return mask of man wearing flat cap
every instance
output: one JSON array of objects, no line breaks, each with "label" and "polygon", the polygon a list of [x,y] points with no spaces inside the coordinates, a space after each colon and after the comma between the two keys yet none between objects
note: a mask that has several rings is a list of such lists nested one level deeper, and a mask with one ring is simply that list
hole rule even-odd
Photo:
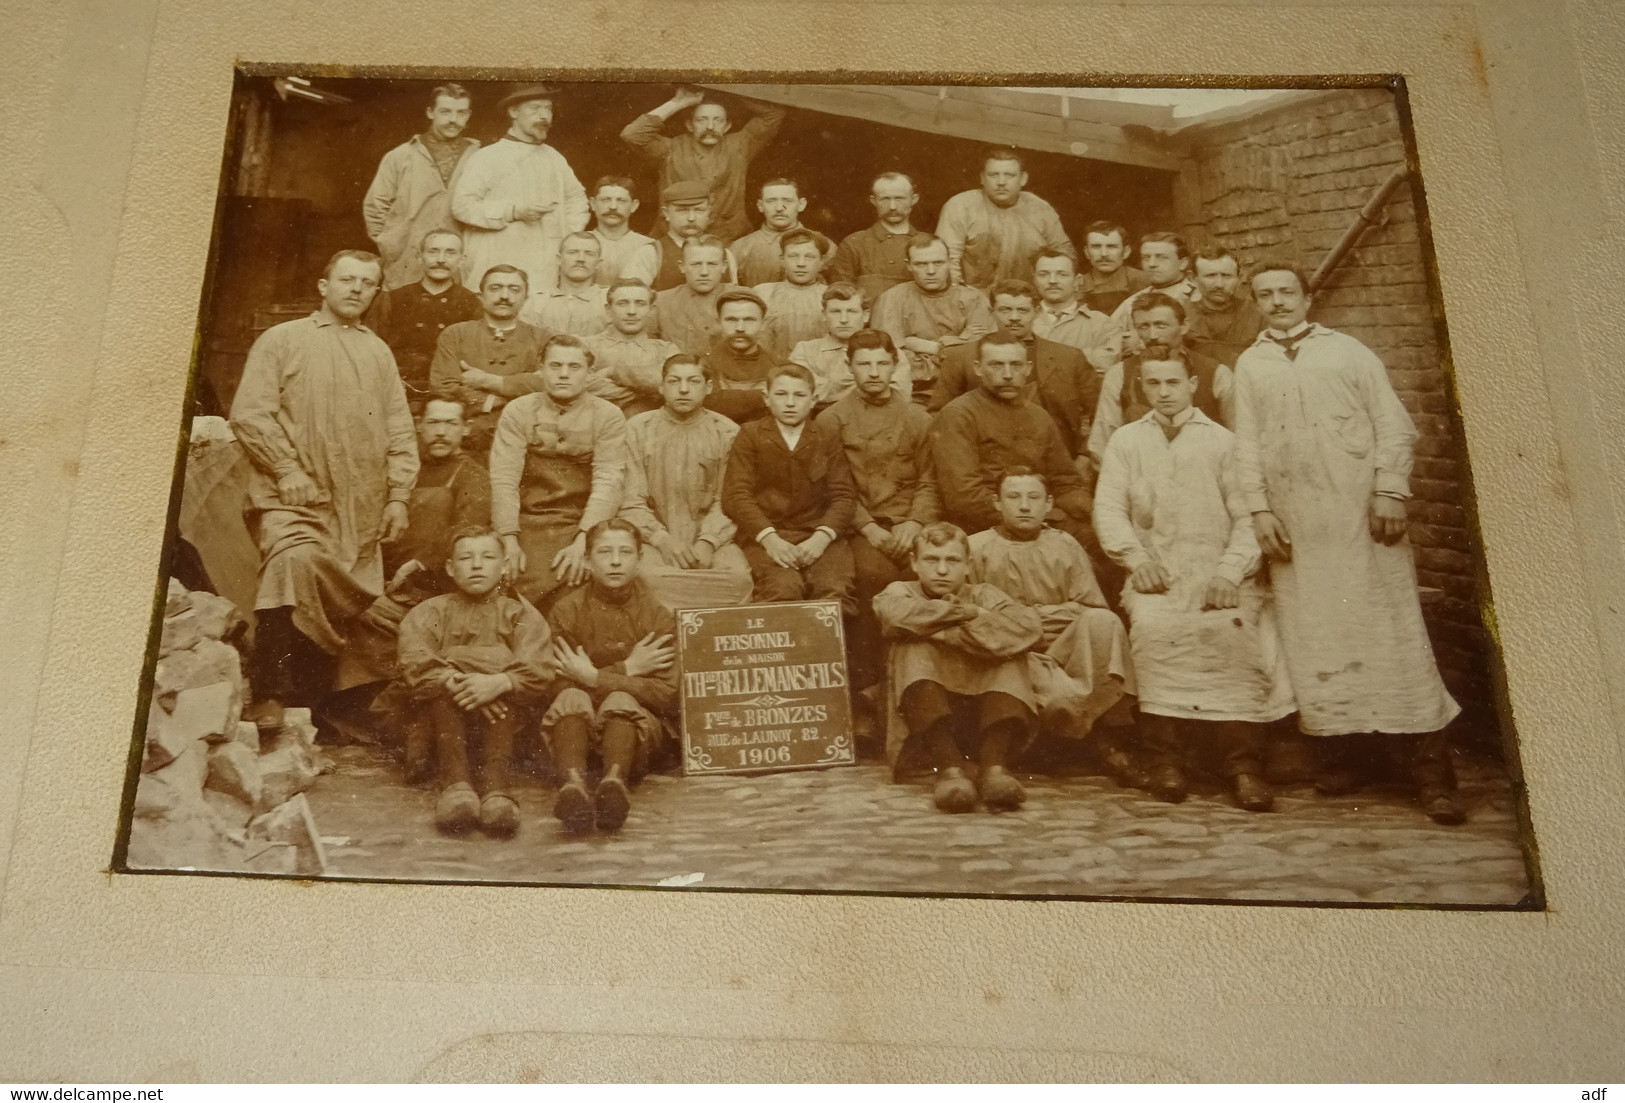
[{"label": "man wearing flat cap", "polygon": [[553,99],[557,90],[540,84],[515,88],[498,103],[512,121],[509,131],[498,141],[470,155],[452,192],[452,213],[465,227],[466,284],[477,293],[480,276],[497,264],[511,264],[526,273],[530,287],[551,287],[555,281],[560,242],[566,235],[584,228],[589,214],[586,192],[562,155],[545,141],[553,119]]},{"label": "man wearing flat cap", "polygon": [[[707,185],[713,216],[710,232],[727,244],[751,231],[745,203],[746,174],[751,161],[774,139],[785,117],[784,108],[766,104],[752,104],[753,117],[735,132],[726,105],[707,101],[704,90],[682,86],[671,99],[631,122],[621,133],[622,139],[659,165],[659,185],[662,191],[675,182],[697,181]],[[661,133],[667,120],[691,108],[685,133],[674,138]],[[664,217],[650,232],[659,239],[667,232]]]},{"label": "man wearing flat cap", "polygon": [[[712,207],[708,186],[700,181],[681,181],[667,186],[661,192],[661,219],[666,229],[656,237],[657,270],[651,288],[658,293],[684,284],[683,251],[687,242],[709,235],[712,221]],[[737,283],[737,266],[732,249],[725,249],[726,283]]]}]

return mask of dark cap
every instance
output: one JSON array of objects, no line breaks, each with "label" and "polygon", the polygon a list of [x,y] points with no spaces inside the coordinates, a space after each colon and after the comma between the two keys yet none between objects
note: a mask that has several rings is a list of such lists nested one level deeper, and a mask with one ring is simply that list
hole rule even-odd
[{"label": "dark cap", "polygon": [[499,101],[498,108],[503,109],[522,103],[538,99],[553,99],[558,93],[559,89],[546,85],[537,84],[516,87]]},{"label": "dark cap", "polygon": [[741,301],[755,303],[760,309],[765,319],[768,312],[768,307],[764,300],[754,292],[746,288],[736,287],[723,292],[716,300],[716,309],[719,317],[724,306],[730,303]]},{"label": "dark cap", "polygon": [[701,180],[676,181],[661,191],[661,204],[668,204],[709,200],[710,196],[709,185]]}]

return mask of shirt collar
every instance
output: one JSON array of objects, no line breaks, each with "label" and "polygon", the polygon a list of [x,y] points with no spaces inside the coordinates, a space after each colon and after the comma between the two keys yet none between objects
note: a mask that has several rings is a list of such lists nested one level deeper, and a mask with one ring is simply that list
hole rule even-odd
[{"label": "shirt collar", "polygon": [[773,424],[776,431],[788,450],[794,451],[804,436],[808,426],[806,420],[791,430],[773,418]]},{"label": "shirt collar", "polygon": [[1207,420],[1194,405],[1187,408],[1171,419],[1165,417],[1155,410],[1151,411],[1148,417],[1160,425],[1170,425],[1178,427],[1182,427],[1200,417],[1203,421]]},{"label": "shirt collar", "polygon": [[1305,320],[1290,330],[1283,332],[1275,330],[1271,327],[1266,327],[1261,336],[1267,339],[1271,336],[1287,339],[1306,335],[1314,328],[1314,324]]},{"label": "shirt collar", "polygon": [[310,316],[318,327],[337,326],[341,328],[351,328],[365,332],[371,332],[369,328],[358,320],[345,323],[324,309],[317,309]]}]

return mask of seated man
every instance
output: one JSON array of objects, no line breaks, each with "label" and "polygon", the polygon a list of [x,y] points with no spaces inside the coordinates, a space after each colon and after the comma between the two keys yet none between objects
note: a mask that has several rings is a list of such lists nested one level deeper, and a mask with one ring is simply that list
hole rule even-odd
[{"label": "seated man", "polygon": [[565,236],[559,243],[556,280],[552,287],[533,289],[519,314],[520,319],[547,331],[585,337],[602,331],[606,325],[606,288],[595,281],[602,250],[598,238],[588,231],[578,231]]},{"label": "seated man", "polygon": [[480,286],[481,319],[451,324],[440,334],[430,372],[430,386],[435,396],[462,402],[468,428],[465,446],[474,455],[486,455],[500,412],[507,401],[540,389],[537,373],[543,349],[551,333],[518,319],[518,313],[528,294],[528,282],[524,272],[512,265],[496,265],[484,274]]},{"label": "seated man", "polygon": [[808,204],[794,181],[780,177],[763,183],[756,205],[764,220],[759,228],[733,240],[729,248],[737,259],[739,282],[748,287],[782,280],[784,276],[782,253],[783,237],[794,232],[808,233],[818,249],[818,269],[834,254],[836,244],[824,235],[806,229],[799,221]]},{"label": "seated man", "polygon": [[1149,788],[1160,799],[1177,802],[1185,798],[1184,763],[1190,728],[1200,728],[1218,747],[1238,804],[1249,811],[1269,811],[1274,798],[1263,776],[1266,725],[1291,713],[1296,707],[1265,591],[1255,577],[1262,559],[1238,473],[1235,436],[1192,406],[1196,384],[1177,350],[1149,345],[1140,366],[1142,383],[1154,406],[1150,413],[1117,431],[1106,448],[1095,501],[1095,523],[1106,552],[1131,573],[1123,592],[1139,692],[1141,738],[1148,750]]},{"label": "seated man", "polygon": [[881,295],[873,306],[872,326],[890,334],[898,347],[912,355],[914,375],[913,400],[925,404],[937,377],[940,354],[951,346],[972,341],[997,328],[986,295],[974,288],[952,282],[948,247],[938,237],[910,243],[906,250],[913,281],[892,287]]},{"label": "seated man", "polygon": [[508,570],[520,593],[545,613],[563,587],[579,585],[587,577],[585,532],[618,512],[625,465],[625,418],[612,403],[586,392],[593,357],[580,338],[560,334],[550,339],[543,352],[542,391],[518,398],[504,409],[491,447],[490,468],[493,526],[502,537]]},{"label": "seated man", "polygon": [[1056,506],[1047,520],[1088,548],[1093,540],[1088,521],[1093,502],[1049,412],[1021,397],[1031,372],[1026,347],[1017,335],[1003,330],[980,338],[977,344],[979,387],[953,400],[938,413],[932,428],[932,456],[945,518],[972,532],[996,526],[1001,518],[995,505],[999,477],[1013,467],[1028,467],[1045,475]]},{"label": "seated man", "polygon": [[1042,302],[1033,323],[1033,332],[1039,337],[1076,348],[1083,353],[1098,375],[1117,362],[1121,355],[1122,333],[1109,315],[1093,309],[1079,298],[1077,264],[1073,257],[1059,251],[1045,250],[1038,255],[1034,266],[1033,281]]},{"label": "seated man", "polygon": [[1135,298],[1132,315],[1138,340],[1134,349],[1125,353],[1123,360],[1103,375],[1087,439],[1087,451],[1097,468],[1112,434],[1123,425],[1144,417],[1152,408],[1139,380],[1143,349],[1149,345],[1169,346],[1178,350],[1196,385],[1194,404],[1210,419],[1228,427],[1233,422],[1234,375],[1231,368],[1187,347],[1188,315],[1181,301],[1149,291]]},{"label": "seated man", "polygon": [[[548,615],[554,634],[552,660],[558,672],[553,701],[543,718],[542,729],[563,781],[552,810],[568,834],[580,835],[594,827],[609,834],[620,830],[630,810],[629,790],[674,735],[678,701],[674,656],[675,620],[671,612],[651,595],[638,576],[640,541],[634,526],[616,517],[595,525],[587,535],[590,582],[562,597]],[[585,780],[590,750],[598,749],[603,776],[591,790]]]},{"label": "seated man", "polygon": [[[893,582],[873,601],[875,612],[889,644],[887,657],[891,703],[900,720],[888,734],[888,756],[896,767],[909,739],[920,742],[938,771],[932,799],[939,810],[953,814],[973,811],[979,797],[989,812],[1015,810],[1026,800],[1023,786],[1007,771],[1007,763],[1030,741],[1035,729],[1035,702],[1026,654],[1043,637],[1039,614],[988,584],[970,582],[968,539],[959,527],[941,521],[925,527],[916,538],[911,565],[918,580]],[[980,767],[974,786],[963,770],[968,753]]]},{"label": "seated man", "polygon": [[[1053,418],[1069,456],[1075,459],[1082,451],[1086,437],[1085,429],[1096,403],[1099,376],[1081,352],[1073,347],[1035,336],[1033,328],[1040,300],[1032,285],[1019,281],[1002,281],[992,287],[994,317],[1001,329],[1017,336],[1025,347],[1031,370],[1021,398],[1043,407]],[[964,344],[945,351],[940,360],[940,371],[927,408],[934,413],[966,391],[977,386],[976,367],[978,353],[975,345]]]},{"label": "seated man", "polygon": [[643,539],[641,575],[655,597],[670,609],[701,608],[739,604],[749,600],[753,583],[746,557],[733,540],[737,528],[721,509],[723,467],[739,428],[731,419],[703,407],[710,384],[697,358],[679,352],[664,364],[661,388],[665,406],[629,419],[626,429],[628,458],[620,517],[632,523]]},{"label": "seated man", "polygon": [[839,439],[827,428],[807,422],[813,403],[811,374],[798,365],[782,365],[769,371],[766,403],[772,416],[743,425],[731,448],[724,475],[723,509],[738,528],[736,539],[744,549],[754,581],[753,600],[760,602],[838,599],[848,620],[855,612],[852,550],[845,536],[851,524],[855,502],[851,472]]},{"label": "seated man", "polygon": [[704,355],[720,332],[717,313],[717,300],[722,293],[744,289],[724,281],[727,265],[727,254],[720,240],[706,235],[686,241],[682,251],[683,284],[657,292],[655,315],[649,334],[666,339],[692,355]]},{"label": "seated man", "polygon": [[426,233],[418,249],[423,274],[421,280],[377,294],[363,320],[391,347],[414,417],[431,394],[430,369],[440,334],[451,325],[480,318],[482,311],[479,297],[462,285],[462,237],[456,230],[438,229]]},{"label": "seated man", "polygon": [[[1033,683],[1043,725],[1048,732],[1066,738],[1083,739],[1100,719],[1106,728],[1122,729],[1132,724],[1131,702],[1124,697],[1135,692],[1135,678],[1128,654],[1128,639],[1120,620],[1109,609],[1083,547],[1073,537],[1044,524],[1053,504],[1046,478],[1028,468],[1018,467],[1005,472],[998,484],[999,525],[969,537],[972,578],[996,587],[1015,600],[1035,609],[1041,617],[1044,636],[1033,654]],[[1102,758],[1115,774],[1127,775],[1132,768],[1122,748],[1121,732],[1105,731],[1096,741]]]},{"label": "seated man", "polygon": [[[796,344],[787,360],[808,368],[815,378],[815,408],[823,408],[853,392],[854,386],[847,345],[853,335],[867,327],[870,314],[857,287],[849,283],[834,283],[825,288],[821,295],[821,316],[825,334]],[[912,367],[907,353],[899,348],[892,387],[906,399],[912,396]]]},{"label": "seated man", "polygon": [[[399,661],[409,696],[427,713],[437,751],[440,793],[435,812],[435,826],[446,833],[462,833],[476,825],[491,836],[510,837],[519,829],[519,807],[508,791],[508,769],[515,737],[526,719],[526,706],[540,699],[551,677],[548,624],[528,603],[499,592],[505,564],[501,541],[489,528],[468,527],[454,532],[445,568],[456,589],[428,599],[412,609],[401,622]],[[472,785],[468,744],[470,728],[480,731],[483,748],[482,797]]]},{"label": "seated man", "polygon": [[767,321],[762,341],[777,362],[783,362],[793,348],[803,341],[816,338],[823,333],[822,296],[826,286],[819,275],[823,260],[816,237],[808,230],[791,230],[780,238],[783,280],[757,283],[753,289],[766,305]]},{"label": "seated man", "polygon": [[585,343],[594,356],[594,373],[589,385],[592,392],[615,403],[628,416],[660,408],[661,400],[661,369],[666,360],[682,351],[672,342],[648,335],[653,318],[654,295],[646,285],[635,279],[620,279],[606,289],[608,328],[586,338]]},{"label": "seated man", "polygon": [[924,526],[937,520],[937,492],[929,471],[929,415],[893,388],[898,356],[891,338],[881,331],[865,330],[854,335],[848,346],[855,389],[818,415],[814,424],[831,432],[842,444],[853,476],[857,499],[851,524],[858,538],[851,539],[858,609],[848,643],[854,689],[863,690],[881,680],[882,645],[870,602],[885,587],[906,577],[915,537]]},{"label": "seated man", "polygon": [[769,370],[777,361],[759,341],[766,316],[766,306],[758,295],[741,287],[720,292],[715,299],[719,335],[700,360],[713,384],[705,405],[740,424],[761,418],[768,412],[763,397]]},{"label": "seated man", "polygon": [[[408,504],[409,525],[397,539],[382,546],[386,590],[358,621],[340,658],[334,684],[335,691],[390,681],[397,676],[398,626],[405,612],[430,596],[451,592],[452,584],[445,571],[451,533],[473,526],[485,527],[490,524],[490,490],[486,465],[465,455],[461,446],[467,429],[459,401],[431,398],[416,421],[420,470]],[[407,772],[409,781],[423,781],[431,747],[425,734],[415,741],[409,730],[407,741]],[[374,706],[375,711],[392,712],[393,692]]]}]

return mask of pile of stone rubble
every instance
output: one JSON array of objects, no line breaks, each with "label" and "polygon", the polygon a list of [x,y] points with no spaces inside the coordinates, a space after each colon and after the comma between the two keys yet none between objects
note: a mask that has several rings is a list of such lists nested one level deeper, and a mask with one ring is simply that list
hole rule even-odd
[{"label": "pile of stone rubble", "polygon": [[288,709],[282,733],[264,740],[255,724],[242,716],[247,690],[237,643],[243,639],[247,624],[232,602],[209,592],[190,591],[171,578],[126,857],[129,868],[197,869],[316,876],[328,870],[322,841],[303,793],[331,763],[313,744],[316,731],[307,709]]}]

